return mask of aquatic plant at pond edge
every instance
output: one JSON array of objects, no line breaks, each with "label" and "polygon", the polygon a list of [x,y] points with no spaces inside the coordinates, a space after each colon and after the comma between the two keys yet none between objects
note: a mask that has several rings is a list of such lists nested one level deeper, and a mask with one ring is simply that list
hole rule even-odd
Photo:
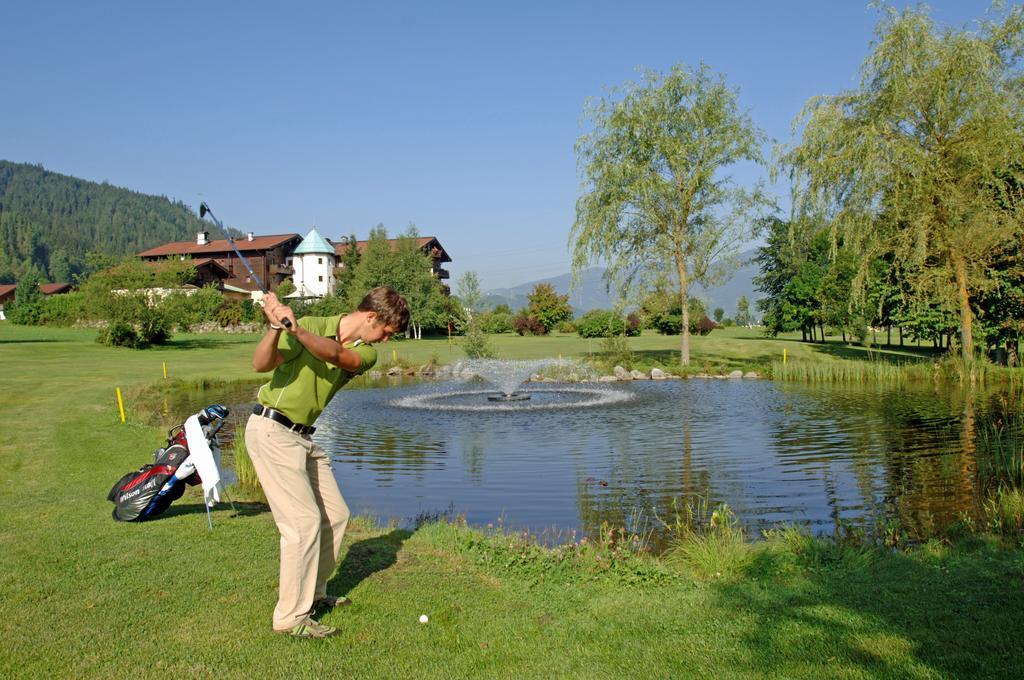
[{"label": "aquatic plant at pond edge", "polygon": [[669,548],[665,555],[666,562],[685,568],[698,578],[705,580],[731,578],[740,575],[749,564],[753,553],[738,518],[728,505],[723,503],[711,508],[706,498],[700,497],[694,499],[688,499],[680,505],[676,497],[672,502],[672,515],[669,522],[658,519],[671,535]]},{"label": "aquatic plant at pond edge", "polygon": [[819,383],[872,383],[899,384],[910,381],[933,380],[940,376],[933,365],[920,363],[891,363],[879,361],[850,361],[817,362],[791,361],[785,363],[777,361],[771,364],[770,375],[774,380]]},{"label": "aquatic plant at pond edge", "polygon": [[982,515],[985,522],[985,528],[995,534],[1020,537],[1024,535],[1024,491],[1017,489],[1001,488],[984,500],[982,506]]},{"label": "aquatic plant at pond edge", "polygon": [[987,423],[979,432],[979,448],[988,455],[978,456],[979,477],[991,486],[1001,488],[1005,486],[1018,489],[1024,489],[1024,413],[1020,412],[1018,404],[1008,404],[1004,412],[994,420]]},{"label": "aquatic plant at pond edge", "polygon": [[265,496],[245,444],[244,436],[236,436],[231,450],[233,454],[236,479],[236,485],[247,499],[265,501]]}]

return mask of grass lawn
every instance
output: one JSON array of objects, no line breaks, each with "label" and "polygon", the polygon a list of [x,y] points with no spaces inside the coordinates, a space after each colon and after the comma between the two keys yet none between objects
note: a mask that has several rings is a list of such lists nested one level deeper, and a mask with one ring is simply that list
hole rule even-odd
[{"label": "grass lawn", "polygon": [[[930,347],[919,348],[911,344],[903,348],[894,345],[871,348],[843,343],[837,336],[826,343],[807,343],[799,341],[799,334],[785,334],[777,338],[766,337],[760,329],[731,327],[716,330],[706,336],[691,336],[691,360],[693,369],[716,373],[740,369],[766,370],[773,362],[782,361],[784,350],[788,361],[832,362],[850,360],[867,360],[898,364],[931,360],[935,355]],[[491,336],[491,342],[499,357],[506,359],[532,359],[558,357],[600,360],[603,350],[602,339],[583,339],[576,335],[555,333],[542,337],[523,337],[513,334]],[[465,358],[457,337],[450,342],[445,338],[426,338],[419,341],[403,341],[391,342],[384,346],[381,356],[382,362],[391,362],[394,356],[415,366],[433,359],[442,364],[455,362]],[[679,369],[680,336],[664,336],[651,331],[645,331],[640,337],[628,339],[635,364],[643,369],[657,366],[671,370]]]},{"label": "grass lawn", "polygon": [[[237,517],[225,506],[214,511],[215,530],[209,532],[199,496],[192,490],[157,521],[137,525],[113,523],[105,496],[114,480],[145,462],[162,440],[162,430],[131,414],[127,426],[117,416],[115,386],[137,395],[141,386],[161,382],[163,362],[176,379],[247,379],[254,336],[180,336],[169,346],[141,352],[100,347],[89,331],[21,328],[0,321],[0,388],[7,399],[0,415],[0,677],[369,677],[608,678],[631,677],[1019,677],[1020,640],[1024,630],[1024,548],[985,536],[905,550],[844,549],[817,541],[775,540],[737,548],[742,557],[718,568],[713,544],[709,556],[658,560],[621,554],[606,545],[554,553],[441,523],[414,530],[353,522],[330,592],[351,596],[355,605],[325,616],[344,633],[328,641],[294,641],[269,634],[277,578],[277,534],[269,513],[260,503],[241,502]],[[726,366],[759,364],[787,348],[794,359],[840,360],[797,342],[764,340],[748,330],[731,330],[695,340],[694,355]],[[497,345],[511,356],[580,356],[591,350],[585,340],[559,336],[540,339],[499,338]],[[460,358],[444,339],[387,344],[409,363]],[[677,338],[645,336],[634,341],[637,351],[669,355]]]}]

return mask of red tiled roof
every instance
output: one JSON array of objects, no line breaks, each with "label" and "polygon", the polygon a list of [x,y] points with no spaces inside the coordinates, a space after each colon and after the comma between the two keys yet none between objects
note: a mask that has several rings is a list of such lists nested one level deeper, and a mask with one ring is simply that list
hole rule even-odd
[{"label": "red tiled roof", "polygon": [[[163,257],[175,255],[210,256],[221,253],[234,252],[226,239],[211,240],[205,245],[198,245],[195,240],[169,243],[138,253],[138,257]],[[234,241],[240,251],[262,251],[271,249],[294,239],[301,239],[300,235],[296,233],[291,234],[256,236],[250,241],[243,237]]]},{"label": "red tiled roof", "polygon": [[[430,236],[416,238],[421,249],[425,249],[428,245],[432,245],[432,250],[436,250],[441,262],[450,262],[452,261],[436,237]],[[343,255],[346,249],[347,243],[337,243],[331,242],[335,249],[335,253],[339,256]],[[361,240],[356,242],[357,249],[360,254],[364,254],[369,244],[369,240]],[[396,251],[398,239],[388,239],[392,252]]]},{"label": "red tiled roof", "polygon": [[[207,266],[218,269],[226,276],[230,276],[230,271],[213,258],[201,258],[197,259],[193,259],[189,262],[195,266],[197,270]],[[152,267],[158,267],[161,263],[161,261],[147,261],[143,263]]]},{"label": "red tiled roof", "polygon": [[[71,284],[65,283],[44,283],[39,285],[39,289],[43,294],[48,295],[67,292],[71,290]],[[16,290],[16,284],[0,284],[0,299],[5,299],[9,296],[14,294]]]}]

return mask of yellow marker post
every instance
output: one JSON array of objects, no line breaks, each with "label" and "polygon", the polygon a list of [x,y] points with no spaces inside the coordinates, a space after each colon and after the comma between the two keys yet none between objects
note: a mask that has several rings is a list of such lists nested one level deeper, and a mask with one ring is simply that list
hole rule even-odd
[{"label": "yellow marker post", "polygon": [[787,350],[788,349],[784,348],[783,353],[783,363],[786,364],[787,362]]},{"label": "yellow marker post", "polygon": [[167,367],[166,362],[162,362],[163,370],[163,377],[166,382],[167,376]]},{"label": "yellow marker post", "polygon": [[119,387],[117,387],[116,390],[117,399],[120,415],[121,422],[125,424],[125,416],[121,391]]},{"label": "yellow marker post", "polygon": [[397,362],[397,354],[396,350],[393,350],[392,357],[392,365],[395,365]]}]

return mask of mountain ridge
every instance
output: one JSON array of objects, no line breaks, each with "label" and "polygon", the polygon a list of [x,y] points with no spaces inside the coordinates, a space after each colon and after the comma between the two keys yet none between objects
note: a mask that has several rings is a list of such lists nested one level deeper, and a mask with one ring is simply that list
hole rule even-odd
[{"label": "mountain ridge", "polygon": [[[571,273],[538,279],[511,287],[490,289],[483,294],[483,305],[492,308],[499,304],[507,304],[514,312],[528,305],[527,296],[537,284],[551,284],[557,293],[570,296],[569,302],[577,316],[593,309],[608,309],[614,307],[612,296],[606,291],[604,278],[605,268],[594,266],[582,271],[579,288],[570,292]],[[750,249],[739,254],[741,264],[727,280],[716,286],[705,287],[695,283],[690,292],[705,301],[709,316],[716,307],[721,307],[727,317],[734,316],[739,296],[746,296],[750,304],[751,313],[756,313],[755,301],[763,296],[753,283],[753,279],[760,271],[754,259],[757,253],[756,249]]]},{"label": "mountain ridge", "polygon": [[197,231],[208,229],[185,203],[112,185],[106,182],[99,183],[48,170],[41,165],[0,160],[0,283],[11,282],[30,269],[35,269],[51,281],[70,282],[74,276],[86,270],[86,253],[93,252],[113,256],[130,255],[163,243],[193,238]]}]

